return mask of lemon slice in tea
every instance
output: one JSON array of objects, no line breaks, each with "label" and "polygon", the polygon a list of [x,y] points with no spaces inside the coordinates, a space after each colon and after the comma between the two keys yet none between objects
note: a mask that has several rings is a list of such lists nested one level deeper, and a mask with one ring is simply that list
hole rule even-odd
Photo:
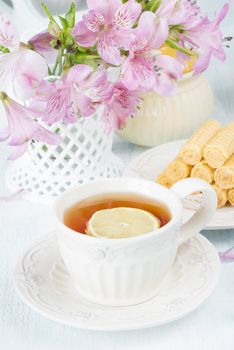
[{"label": "lemon slice in tea", "polygon": [[117,207],[117,208],[101,210],[94,213],[88,223],[86,233],[90,235],[95,237],[114,238],[124,238],[136,236],[144,234],[151,232],[160,228],[161,223],[159,219],[153,215],[148,212],[144,210],[134,208],[122,207]]}]

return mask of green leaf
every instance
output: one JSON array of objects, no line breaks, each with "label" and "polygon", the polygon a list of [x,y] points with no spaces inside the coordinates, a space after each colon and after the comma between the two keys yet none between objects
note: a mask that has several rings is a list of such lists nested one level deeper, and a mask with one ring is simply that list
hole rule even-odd
[{"label": "green leaf", "polygon": [[151,0],[145,5],[145,9],[149,11],[155,12],[159,7],[161,3],[161,0]]},{"label": "green leaf", "polygon": [[191,52],[189,52],[191,51],[180,46],[173,40],[169,38],[166,40],[166,44],[170,47],[189,56],[192,56]]},{"label": "green leaf", "polygon": [[95,70],[100,62],[100,60],[98,56],[96,56],[88,54],[83,54],[79,52],[78,52],[74,54],[71,54],[69,58],[70,62],[71,67],[72,66],[76,64],[86,64],[92,66]]},{"label": "green leaf", "polygon": [[66,39],[66,44],[65,42],[66,47],[68,47],[72,45],[73,45],[74,41],[72,36],[70,35],[68,35]]},{"label": "green leaf", "polygon": [[5,47],[0,45],[0,52],[6,53],[10,53],[10,50],[9,49]]},{"label": "green leaf", "polygon": [[61,16],[58,16],[62,25],[63,29],[67,30],[66,29],[69,27],[67,20]]},{"label": "green leaf", "polygon": [[87,50],[87,48],[85,48],[81,46],[80,47],[77,43],[76,46],[76,47],[78,51],[82,52],[86,52]]},{"label": "green leaf", "polygon": [[75,24],[75,20],[76,10],[74,1],[73,0],[71,6],[69,10],[66,14],[65,17],[67,21],[69,27],[72,28],[73,28]]},{"label": "green leaf", "polygon": [[182,32],[184,29],[182,25],[178,24],[179,25],[171,25],[170,28],[170,32],[173,32],[171,33],[176,32]]},{"label": "green leaf", "polygon": [[52,15],[45,4],[43,3],[41,3],[41,5],[45,12],[48,17],[51,21],[55,21]]},{"label": "green leaf", "polygon": [[62,45],[62,46],[66,46],[66,43],[67,35],[66,31],[62,31],[60,34],[60,38]]},{"label": "green leaf", "polygon": [[50,22],[48,26],[48,32],[53,36],[57,38],[59,37],[61,29],[50,12],[47,7],[43,2],[41,5],[49,19],[50,19]]}]

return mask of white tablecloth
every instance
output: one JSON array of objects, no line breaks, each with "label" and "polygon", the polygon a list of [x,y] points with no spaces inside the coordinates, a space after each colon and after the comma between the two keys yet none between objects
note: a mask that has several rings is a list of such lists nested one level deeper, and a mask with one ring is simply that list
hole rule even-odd
[{"label": "white tablecloth", "polygon": [[[7,350],[116,350],[140,350],[144,349],[151,350],[234,350],[234,263],[223,264],[220,282],[211,297],[198,309],[190,315],[181,320],[168,325],[141,331],[114,333],[93,332],[70,328],[50,321],[35,313],[21,301],[15,291],[13,281],[13,271],[19,254],[34,240],[54,228],[50,209],[44,206],[18,200],[13,202],[0,202],[0,350]],[[234,48],[227,51],[228,57],[227,62],[223,65],[214,60],[207,74],[211,82],[215,96],[215,111],[213,116],[225,122],[234,120]],[[224,250],[234,245],[234,230],[226,230],[222,231],[204,231],[204,235],[213,243],[218,250]],[[114,151],[123,159],[126,164],[144,149],[126,143],[116,138],[114,145]],[[4,185],[4,172],[7,165],[5,148],[0,147],[0,196],[6,192]],[[226,28],[227,35],[233,35],[233,28]]]}]

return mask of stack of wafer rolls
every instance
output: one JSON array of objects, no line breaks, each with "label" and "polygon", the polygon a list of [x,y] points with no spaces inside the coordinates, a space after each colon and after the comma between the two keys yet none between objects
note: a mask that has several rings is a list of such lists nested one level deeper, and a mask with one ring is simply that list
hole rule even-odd
[{"label": "stack of wafer rolls", "polygon": [[183,146],[179,152],[178,156],[170,163],[167,166],[161,174],[157,177],[156,181],[161,184],[169,188],[179,180],[189,177],[194,177],[199,178],[211,184],[216,192],[218,200],[218,207],[220,208],[224,206],[228,203],[234,206],[234,122],[224,127],[217,120],[209,120],[198,130],[193,135]]}]

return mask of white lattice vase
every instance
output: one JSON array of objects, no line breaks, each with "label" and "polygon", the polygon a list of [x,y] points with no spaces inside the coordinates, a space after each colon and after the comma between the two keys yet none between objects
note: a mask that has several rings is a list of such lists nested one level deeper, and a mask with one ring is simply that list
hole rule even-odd
[{"label": "white lattice vase", "polygon": [[9,166],[6,176],[7,187],[13,192],[23,189],[27,199],[47,201],[51,200],[69,188],[75,185],[80,184],[104,177],[112,177],[121,175],[122,162],[112,153],[112,144],[113,134],[105,132],[103,123],[100,115],[94,117],[82,118],[75,124],[65,125],[63,123],[60,127],[61,136],[63,140],[59,145],[48,147],[39,143],[32,142],[29,146],[27,153]]},{"label": "white lattice vase", "polygon": [[143,95],[143,101],[137,114],[134,118],[129,118],[125,129],[119,132],[120,136],[128,141],[141,146],[155,146],[162,143],[179,139],[187,138],[195,130],[211,116],[213,110],[214,100],[212,91],[209,83],[204,75],[193,76],[189,72],[182,80],[178,82],[178,88],[175,95],[168,97],[162,97],[155,93],[151,93]]}]

